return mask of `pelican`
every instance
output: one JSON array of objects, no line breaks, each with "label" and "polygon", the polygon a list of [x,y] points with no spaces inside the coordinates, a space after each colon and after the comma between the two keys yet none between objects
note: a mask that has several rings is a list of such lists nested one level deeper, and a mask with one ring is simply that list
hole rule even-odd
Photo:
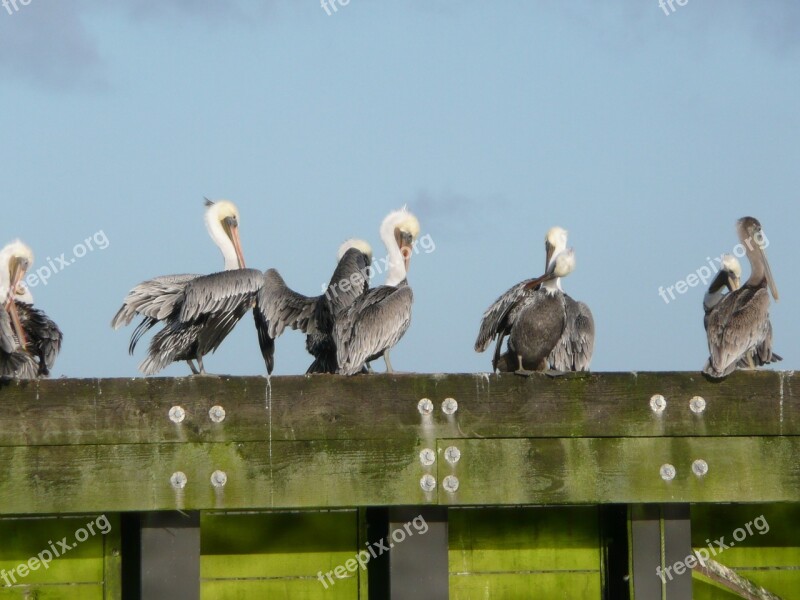
[{"label": "pelican", "polygon": [[336,346],[332,336],[335,318],[368,289],[372,250],[367,242],[357,239],[349,239],[342,244],[337,253],[337,266],[323,295],[310,297],[295,292],[288,287],[278,271],[271,269],[265,273],[265,281],[259,293],[254,313],[260,334],[259,341],[268,371],[271,374],[274,364],[274,340],[287,328],[298,329],[307,334],[306,349],[315,359],[306,373],[336,373],[338,369]]},{"label": "pelican", "polygon": [[57,325],[42,311],[33,307],[33,297],[22,283],[22,279],[33,263],[33,254],[29,247],[18,240],[6,246],[0,253],[0,296],[3,300],[3,308],[0,312],[0,376],[22,378],[47,377],[60,350],[63,336]]},{"label": "pelican", "polygon": [[710,356],[702,371],[714,378],[721,378],[730,374],[743,359],[750,369],[755,367],[757,362],[764,364],[775,360],[771,345],[771,325],[769,319],[770,292],[777,302],[779,296],[766,255],[761,223],[753,217],[745,217],[737,220],[737,233],[751,266],[751,274],[743,286],[726,294],[709,312],[706,326]]},{"label": "pelican", "polygon": [[[735,256],[728,254],[723,254],[721,258],[721,268],[705,295],[703,300],[704,316],[704,327],[707,333],[710,313],[728,293],[739,289],[741,277],[741,265]],[[752,361],[757,367],[774,362],[781,361],[782,357],[771,351],[772,345],[772,326],[769,322],[767,335],[756,350],[749,353],[736,364],[738,368],[749,368]]]},{"label": "pelican", "polygon": [[[564,332],[548,358],[548,364],[551,369],[561,372],[574,371],[587,371],[593,355],[595,333],[594,320],[589,306],[580,301],[576,301],[564,292],[566,318]],[[548,232],[546,238],[546,269],[550,267],[555,252],[563,252],[562,248],[566,247],[567,231],[559,227],[553,227]],[[558,289],[562,290],[560,276],[554,281]]]},{"label": "pelican", "polygon": [[145,317],[132,334],[129,350],[132,354],[136,344],[143,334],[159,322],[165,325],[151,340],[147,356],[138,368],[147,375],[155,374],[173,362],[186,360],[193,374],[206,374],[202,358],[210,352],[214,352],[246,312],[254,306],[257,293],[263,284],[263,272],[246,268],[239,238],[239,211],[233,203],[225,200],[214,202],[206,199],[205,221],[209,234],[223,255],[225,271],[204,275],[191,274],[163,276],[142,282],[129,292],[111,324],[114,329],[127,325],[138,316]]},{"label": "pelican", "polygon": [[525,375],[533,371],[547,371],[550,357],[563,338],[567,329],[567,319],[566,296],[559,286],[559,279],[568,275],[575,267],[574,251],[570,248],[559,252],[553,256],[545,274],[531,281],[524,286],[524,294],[515,305],[509,307],[509,312],[516,312],[516,316],[511,323],[509,330],[508,352],[500,356],[496,363],[496,369],[500,371],[511,371]]},{"label": "pelican", "polygon": [[[525,280],[513,286],[498,298],[485,312],[482,318],[478,336],[474,346],[476,352],[484,352],[496,337],[495,351],[492,361],[493,370],[497,370],[504,338],[509,335],[515,321],[532,286],[539,285],[541,278]],[[556,256],[566,249],[567,239],[567,232],[559,227],[555,227],[548,231],[545,239],[546,261],[546,271],[554,266]]]},{"label": "pelican", "polygon": [[410,324],[413,293],[407,281],[407,276],[412,250],[420,231],[420,225],[416,217],[405,208],[387,214],[381,225],[380,235],[387,249],[388,257],[388,272],[385,284],[371,289],[357,298],[348,308],[335,318],[333,332],[340,374],[351,375],[361,372],[372,361],[383,355],[388,372],[393,372],[388,352],[402,339]]}]

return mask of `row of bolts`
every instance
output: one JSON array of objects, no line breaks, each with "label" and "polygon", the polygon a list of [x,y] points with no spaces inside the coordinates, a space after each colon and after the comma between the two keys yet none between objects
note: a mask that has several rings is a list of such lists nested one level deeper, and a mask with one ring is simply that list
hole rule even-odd
[{"label": "row of bolts", "polygon": [[[650,406],[653,413],[660,415],[665,411],[667,403],[663,395],[657,394],[651,397]],[[422,466],[429,467],[435,463],[436,454],[431,448],[424,448],[419,455]],[[449,446],[443,453],[448,464],[454,465],[460,460],[461,452],[456,446]],[[176,489],[184,489],[188,479],[184,472],[176,471],[170,478],[171,486]],[[690,410],[697,415],[702,414],[706,407],[706,400],[699,396],[694,396],[689,403]],[[664,481],[672,481],[678,472],[672,464],[666,463],[660,467],[659,474]],[[436,487],[436,478],[427,472],[420,480],[420,488],[426,492],[432,492]],[[209,409],[209,417],[212,422],[219,423],[225,419],[226,414],[223,406],[215,405]],[[224,471],[218,470],[212,473],[210,480],[214,488],[223,488],[227,482],[227,476]],[[423,417],[432,415],[434,408],[433,402],[426,397],[418,402],[417,409]],[[448,475],[443,479],[442,486],[448,493],[455,493],[459,486],[459,479],[453,475]],[[172,422],[178,424],[184,421],[187,412],[180,406],[173,406],[169,412],[169,417]],[[708,473],[708,463],[701,458],[692,462],[692,471],[698,478]],[[449,417],[458,410],[458,402],[453,398],[446,398],[441,405],[442,412]]]}]

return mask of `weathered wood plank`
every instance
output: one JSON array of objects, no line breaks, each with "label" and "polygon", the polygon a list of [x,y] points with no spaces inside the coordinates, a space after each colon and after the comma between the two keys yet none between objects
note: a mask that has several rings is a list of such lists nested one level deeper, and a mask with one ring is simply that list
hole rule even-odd
[{"label": "weathered wood plank", "polygon": [[[439,478],[451,473],[459,479],[459,487],[455,493],[439,490],[440,503],[454,505],[487,504],[605,504],[609,503],[796,502],[800,495],[800,437],[732,438],[687,438],[620,438],[469,440],[438,440],[440,456],[449,445],[460,448],[460,459],[453,467],[439,460]],[[705,459],[709,471],[703,476],[694,475],[692,465],[696,459]],[[659,471],[666,464],[671,464],[677,469],[674,479],[665,482]]]},{"label": "weathered wood plank", "polygon": [[[421,439],[425,437],[629,437],[752,435],[800,435],[800,395],[793,372],[738,372],[722,382],[709,382],[697,373],[630,373],[576,374],[558,378],[539,376],[524,379],[513,375],[377,375],[365,377],[314,376],[310,377],[244,377],[152,379],[50,380],[31,382],[0,382],[0,446],[236,441],[293,441],[331,439]],[[668,400],[665,412],[655,415],[648,405],[652,394],[662,394]],[[435,409],[431,416],[423,418],[416,409],[420,398],[432,399]],[[448,417],[441,412],[441,402],[450,396],[459,402],[458,412]],[[689,411],[689,400],[699,394],[708,404],[701,416]],[[169,408],[179,405],[187,412],[183,422],[176,424],[168,419]],[[217,404],[226,410],[225,420],[214,424],[207,411]]]},{"label": "weathered wood plank", "polygon": [[[423,469],[419,461],[419,447],[410,442],[357,440],[341,441],[217,444],[139,444],[108,446],[45,446],[0,448],[0,514],[34,514],[49,513],[216,509],[297,508],[432,504],[437,501],[436,491],[424,493],[419,484]],[[171,484],[171,475],[181,471],[186,477],[185,487],[176,490]],[[225,472],[225,485],[217,488],[210,482],[214,471]]]}]

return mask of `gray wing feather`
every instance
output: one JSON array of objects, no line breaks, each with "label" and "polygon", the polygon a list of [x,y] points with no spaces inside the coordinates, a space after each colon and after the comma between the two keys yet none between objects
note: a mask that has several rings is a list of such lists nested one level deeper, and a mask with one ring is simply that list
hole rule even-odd
[{"label": "gray wing feather", "polygon": [[381,286],[370,290],[354,302],[352,306],[340,315],[334,323],[334,335],[340,374],[351,375],[360,372],[367,360],[393,347],[402,337],[410,325],[413,293],[408,285],[395,286]]},{"label": "gray wing feather", "polygon": [[186,286],[189,282],[202,276],[194,274],[183,274],[156,277],[152,279],[144,281],[133,288],[124,299],[123,304],[113,319],[111,325],[115,329],[128,324],[139,315],[154,320],[153,324],[158,321],[163,320],[176,311],[183,299]]},{"label": "gray wing feather", "polygon": [[475,343],[475,352],[482,352],[486,350],[495,336],[506,331],[510,327],[519,311],[519,303],[527,297],[525,287],[535,279],[528,279],[517,284],[500,296],[485,312],[482,318],[478,336]]},{"label": "gray wing feather", "polygon": [[244,304],[247,310],[254,305],[255,299],[264,282],[264,273],[254,269],[235,269],[198,277],[190,281],[186,284],[183,301],[180,308],[179,321],[186,323],[191,322],[205,315],[233,313]]},{"label": "gray wing feather", "polygon": [[548,362],[553,369],[560,371],[584,371],[588,369],[593,353],[595,332],[593,316],[589,308],[585,303],[576,301],[565,293],[565,308],[566,318],[564,332],[548,358]]},{"label": "gray wing feather", "polygon": [[267,329],[267,334],[273,339],[281,335],[286,328],[299,329],[305,333],[309,330],[314,312],[319,296],[309,297],[295,292],[288,287],[279,273],[274,269],[270,269],[263,275],[264,279],[263,285],[257,296],[256,309],[260,314]]},{"label": "gray wing feather", "polygon": [[709,314],[707,330],[710,358],[703,371],[714,377],[723,377],[729,374],[736,368],[736,364],[751,351],[756,349],[768,336],[769,319],[768,315],[769,305],[769,291],[765,288],[748,288],[744,287],[726,295]]}]

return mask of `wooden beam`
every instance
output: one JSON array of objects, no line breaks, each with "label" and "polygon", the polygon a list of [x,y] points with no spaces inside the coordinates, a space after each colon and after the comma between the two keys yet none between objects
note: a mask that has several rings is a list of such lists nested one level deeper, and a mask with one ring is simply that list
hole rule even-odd
[{"label": "wooden beam", "polygon": [[[697,373],[580,373],[557,378],[538,376],[523,378],[512,375],[377,375],[366,377],[315,376],[307,377],[249,377],[74,380],[66,379],[20,382],[0,382],[0,446],[143,444],[168,442],[279,441],[377,439],[459,438],[749,436],[800,435],[800,389],[792,372],[738,372],[721,382],[709,382]],[[658,414],[650,408],[651,396],[658,394],[665,396],[666,409]],[[424,418],[416,408],[421,398],[431,399],[434,413]],[[458,411],[446,416],[440,408],[446,397],[458,400]],[[167,417],[172,406],[182,407],[185,417],[177,424]],[[701,414],[689,410],[691,398],[702,397],[706,407]],[[209,409],[220,405],[226,413],[223,420],[215,423],[209,416]]]}]

